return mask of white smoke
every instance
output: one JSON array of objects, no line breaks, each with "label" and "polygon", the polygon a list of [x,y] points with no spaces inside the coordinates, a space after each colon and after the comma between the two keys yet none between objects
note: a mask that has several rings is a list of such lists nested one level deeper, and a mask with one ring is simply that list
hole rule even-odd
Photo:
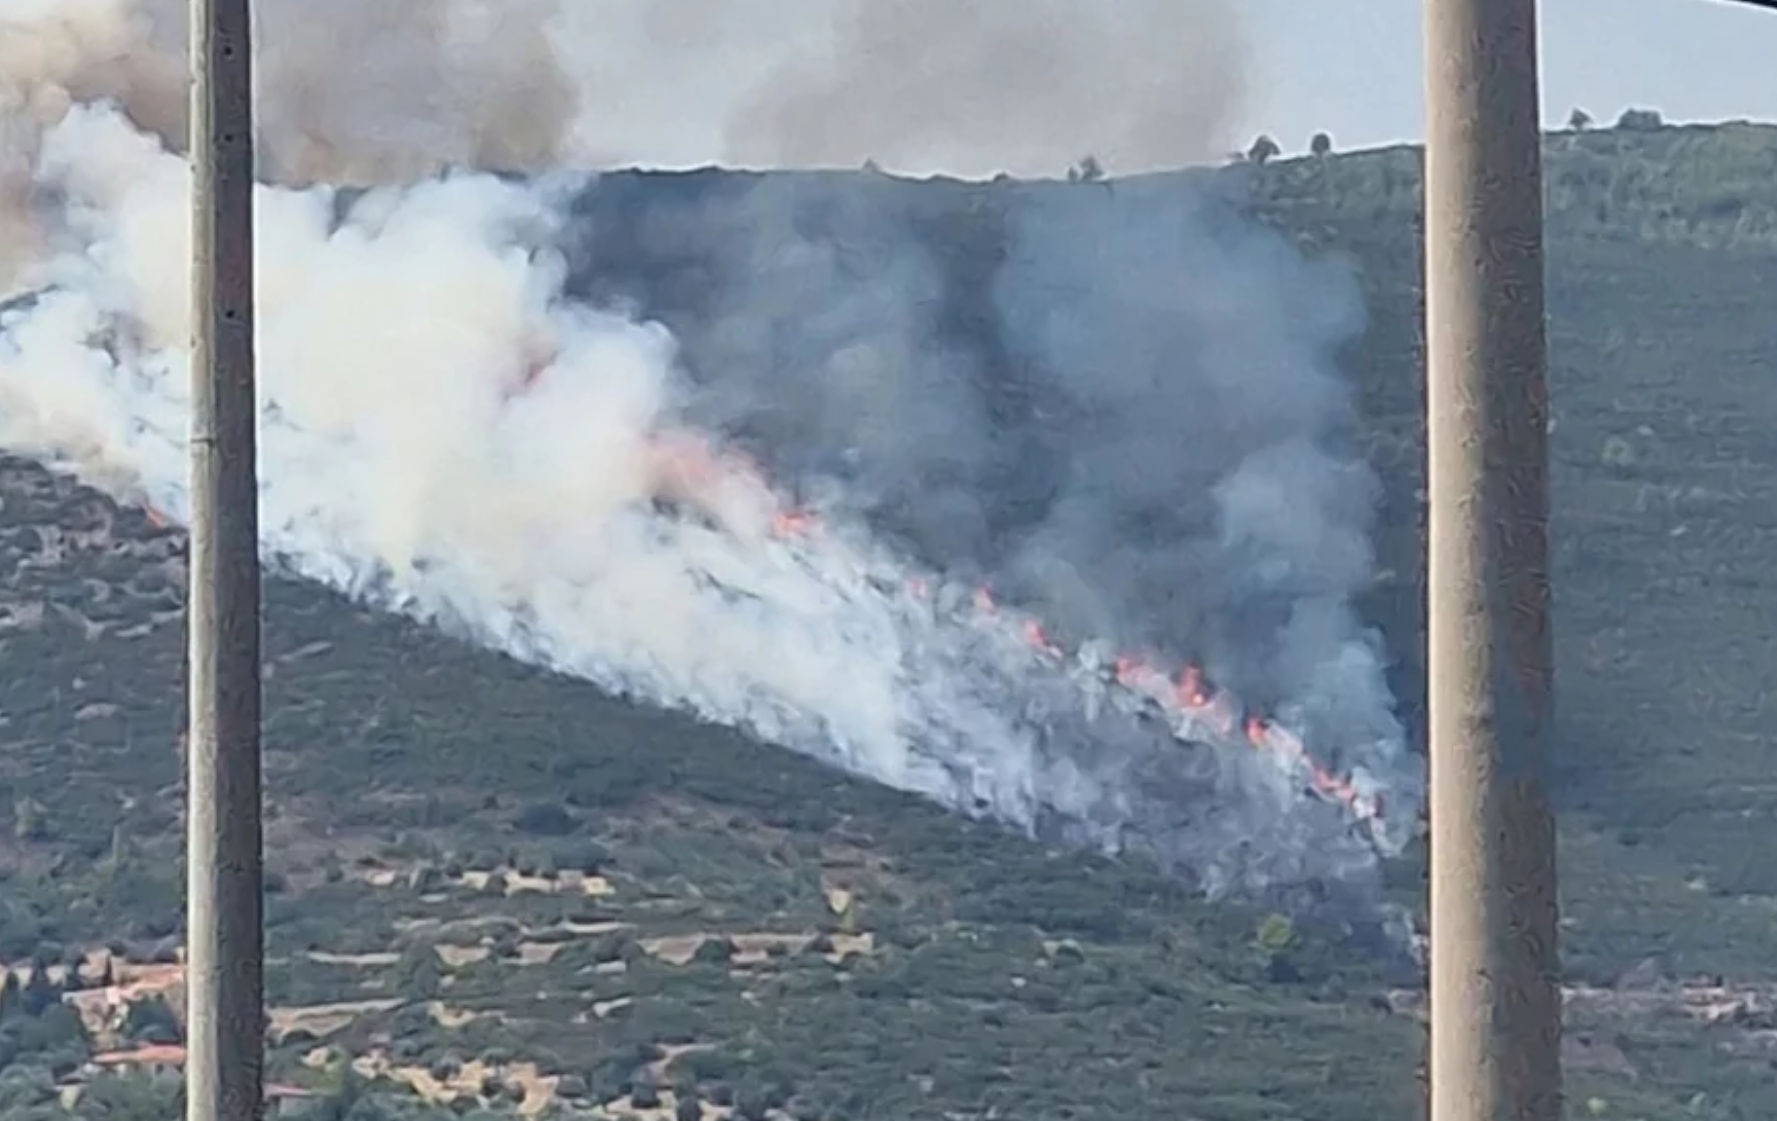
[{"label": "white smoke", "polygon": [[[1145,171],[1218,156],[1231,143],[1224,126],[1239,102],[1243,44],[1224,0],[680,0],[260,0],[255,4],[262,173],[273,182],[390,182],[448,165],[530,172],[560,163],[689,166],[720,160],[744,166],[857,166],[869,158],[895,171],[1054,176],[1088,153],[1119,172]],[[50,114],[64,101],[116,98],[135,122],[181,149],[186,114],[184,36],[188,0],[0,0],[0,89],[26,90]]]},{"label": "white smoke", "polygon": [[[258,191],[262,519],[265,553],[288,570],[639,699],[681,707],[958,809],[1112,850],[1139,846],[1213,889],[1342,876],[1372,867],[1375,855],[1334,810],[1305,796],[1302,766],[1276,754],[1188,747],[1135,720],[1092,658],[1049,658],[1020,639],[1013,621],[971,613],[966,589],[906,561],[836,503],[813,534],[774,531],[786,503],[758,473],[690,425],[702,388],[687,377],[667,329],[566,298],[562,245],[577,176],[513,181],[467,171],[355,193],[306,184],[321,169],[372,184],[487,155],[473,112],[441,131],[405,129],[387,150],[363,118],[338,132],[317,109],[283,135],[288,157]],[[0,1],[0,62],[29,60],[0,74],[0,122],[11,163],[0,163],[0,306],[0,443],[181,519],[186,496],[188,166],[142,104],[160,104],[166,59],[149,47],[165,29],[122,0]],[[1373,741],[1337,745],[1366,796],[1396,794],[1400,737],[1384,728]],[[1361,657],[1302,669],[1319,686],[1379,694],[1375,661]],[[1349,619],[1336,613],[1298,618],[1342,650]],[[273,89],[309,89],[317,77],[297,67]],[[1376,834],[1385,849],[1401,844],[1398,827]]]}]

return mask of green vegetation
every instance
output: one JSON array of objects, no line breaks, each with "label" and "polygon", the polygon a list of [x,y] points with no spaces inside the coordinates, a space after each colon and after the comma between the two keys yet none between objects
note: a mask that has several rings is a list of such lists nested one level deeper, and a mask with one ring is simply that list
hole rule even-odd
[{"label": "green vegetation", "polygon": [[[1246,907],[1205,905],[1142,865],[1052,852],[673,714],[648,712],[291,583],[268,588],[269,907],[274,1080],[311,1092],[286,1108],[314,1118],[507,1115],[548,1098],[563,1117],[658,1102],[660,1116],[875,1118],[956,1117],[1404,1118],[1416,1115],[1421,1034],[1412,993],[1327,931]],[[1777,1114],[1769,1040],[1777,978],[1777,870],[1758,845],[1777,817],[1766,700],[1777,584],[1767,561],[1777,529],[1777,330],[1777,129],[1580,128],[1548,138],[1561,768],[1572,1110],[1574,1117],[1760,1119]],[[112,947],[114,978],[174,955],[181,913],[179,541],[75,485],[10,461],[0,466],[0,739],[0,959],[17,967],[0,990],[0,1118],[62,1117],[65,1086],[80,1117],[164,1119],[177,1107],[176,1079],[86,1070],[93,1052],[176,1039],[173,997],[139,1001],[116,1025],[84,1026],[63,993],[104,982],[98,967],[66,971],[83,950]],[[1346,364],[1359,377],[1366,446],[1388,485],[1379,551],[1389,573],[1366,607],[1387,633],[1408,718],[1420,717],[1418,154],[1404,149],[1234,166],[1258,213],[1313,251],[1356,262],[1372,318]],[[1404,894],[1422,873],[1412,860],[1397,870]]]}]

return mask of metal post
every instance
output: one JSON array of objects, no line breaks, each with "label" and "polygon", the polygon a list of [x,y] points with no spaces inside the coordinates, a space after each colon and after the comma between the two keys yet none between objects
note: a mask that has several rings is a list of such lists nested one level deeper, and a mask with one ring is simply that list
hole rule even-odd
[{"label": "metal post", "polygon": [[1430,533],[1428,562],[1431,864],[1431,1118],[1435,1121],[1558,1121],[1560,1114],[1560,1012],[1554,824],[1544,785],[1552,684],[1549,619],[1547,402],[1535,0],[1426,0],[1427,127],[1425,205]]},{"label": "metal post", "polygon": [[262,1114],[263,1012],[262,837],[260,771],[260,650],[254,315],[252,67],[249,0],[190,0],[192,202],[189,675],[186,1115],[189,1121],[254,1121]]}]

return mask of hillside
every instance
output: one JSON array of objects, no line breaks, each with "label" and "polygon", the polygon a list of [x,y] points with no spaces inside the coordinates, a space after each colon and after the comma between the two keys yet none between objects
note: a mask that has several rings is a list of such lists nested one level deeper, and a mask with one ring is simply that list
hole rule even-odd
[{"label": "hillside", "polygon": [[[456,1097],[452,1110],[707,1116],[1110,1118],[1153,1112],[1210,1119],[1412,1117],[1421,1031],[1410,981],[1327,931],[1238,905],[1208,906],[1145,867],[1049,851],[672,714],[646,711],[350,605],[307,585],[276,581],[268,589],[268,831],[275,1080],[319,1095],[289,1107],[357,1117],[422,1112],[418,1100]],[[1766,324],[1777,272],[1777,129],[1730,126],[1550,137],[1551,298],[1557,501],[1559,736],[1573,1109],[1577,1116],[1764,1118],[1777,1106],[1769,1081],[1777,879],[1757,846],[1777,808],[1764,743],[1777,721],[1763,706],[1777,588],[1760,562],[1777,519],[1777,397],[1763,388],[1777,345]],[[136,513],[17,460],[1,463],[0,739],[0,961],[45,966],[0,1006],[0,1115],[54,1116],[57,1084],[84,1079],[83,1116],[160,1116],[167,1077],[79,1073],[92,1053],[177,1038],[163,1015],[62,1011],[41,998],[61,969],[166,994],[179,921],[180,541]],[[1362,280],[1370,325],[1345,364],[1360,381],[1365,443],[1387,486],[1381,560],[1393,576],[1367,606],[1388,639],[1406,715],[1420,718],[1417,155],[1397,150],[1222,170],[1217,181],[1314,252],[1348,255]],[[634,293],[669,322],[698,312],[697,245],[672,256],[619,240],[590,248],[582,283]],[[992,238],[976,207],[1003,187],[908,186],[838,176],[810,190],[913,193],[949,246],[959,289]],[[712,175],[613,179],[586,205],[661,216],[695,193],[701,206],[747,177]],[[1166,181],[1052,186],[1132,207]],[[1407,896],[1418,874],[1411,860],[1395,871]]]}]

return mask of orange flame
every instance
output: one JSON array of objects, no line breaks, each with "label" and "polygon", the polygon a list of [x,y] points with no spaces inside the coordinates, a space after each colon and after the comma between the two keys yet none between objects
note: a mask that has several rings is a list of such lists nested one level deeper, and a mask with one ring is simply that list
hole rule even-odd
[{"label": "orange flame", "polygon": [[[1232,738],[1242,733],[1253,750],[1272,752],[1288,765],[1305,770],[1307,785],[1316,795],[1344,806],[1356,819],[1367,822],[1383,816],[1381,797],[1363,794],[1349,778],[1339,776],[1311,756],[1299,736],[1260,713],[1244,709],[1230,693],[1212,687],[1200,666],[1188,662],[1171,678],[1140,657],[1124,653],[1115,658],[1112,671],[1116,684],[1211,724],[1220,736]],[[771,488],[754,461],[743,453],[717,449],[701,437],[686,431],[661,435],[653,441],[654,465],[662,490],[686,495],[704,493],[720,482],[738,477],[769,492]],[[779,537],[803,535],[819,528],[819,518],[810,510],[786,506],[773,515],[772,532]],[[1065,655],[1041,621],[1027,616],[1018,623],[1018,634],[1033,649],[1055,658]],[[989,587],[982,586],[973,593],[972,607],[979,616],[997,617],[1001,611]],[[917,574],[906,581],[907,592],[922,599],[931,594],[928,582]],[[149,506],[147,515],[158,527],[167,524],[165,518]]]},{"label": "orange flame", "polygon": [[1202,708],[1208,703],[1209,697],[1206,691],[1202,670],[1194,664],[1188,664],[1179,671],[1176,686],[1176,695],[1181,706],[1189,708]]},{"label": "orange flame", "polygon": [[1245,733],[1250,745],[1256,749],[1265,749],[1268,729],[1266,721],[1261,717],[1255,714],[1248,714],[1244,724]]},{"label": "orange flame", "polygon": [[677,496],[686,496],[706,491],[726,474],[720,455],[704,440],[690,433],[658,433],[651,442],[652,467],[662,491]]},{"label": "orange flame", "polygon": [[773,533],[779,536],[800,536],[813,530],[818,525],[818,520],[812,512],[798,509],[789,509],[778,512],[773,521]]},{"label": "orange flame", "polygon": [[1027,644],[1036,649],[1047,654],[1058,656],[1062,654],[1061,648],[1051,640],[1041,623],[1033,619],[1027,619],[1021,627],[1022,635]]}]

